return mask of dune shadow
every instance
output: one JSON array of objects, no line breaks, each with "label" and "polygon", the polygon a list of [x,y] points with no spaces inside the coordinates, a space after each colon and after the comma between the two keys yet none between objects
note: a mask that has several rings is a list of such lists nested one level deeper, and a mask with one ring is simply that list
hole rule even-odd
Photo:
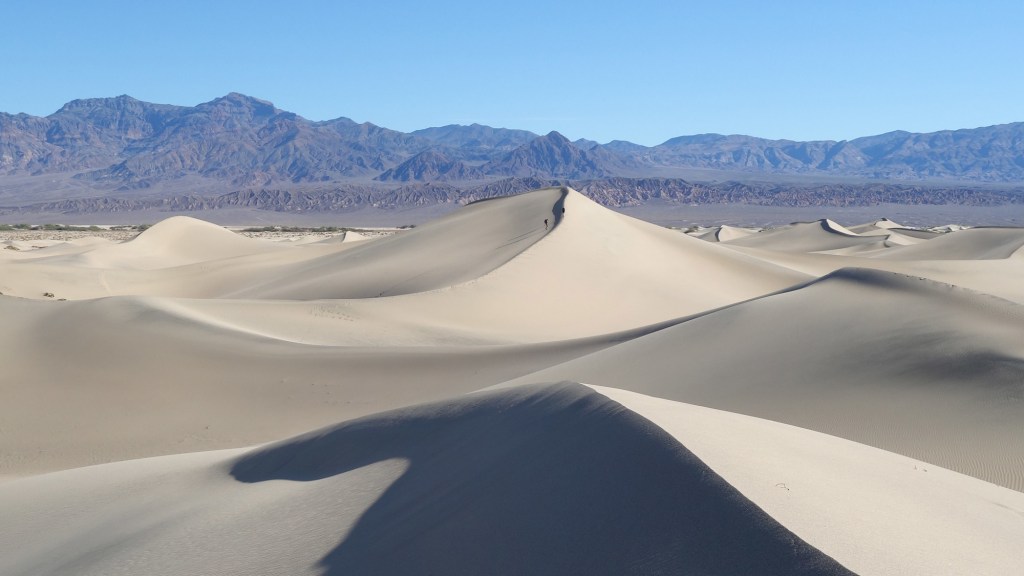
[{"label": "dune shadow", "polygon": [[568,186],[562,186],[560,189],[560,195],[558,200],[554,204],[552,208],[552,224],[551,228],[552,230],[561,223],[565,216],[565,202],[568,196],[570,190]]},{"label": "dune shadow", "polygon": [[590,388],[572,383],[527,386],[471,395],[452,401],[399,410],[352,421],[248,453],[235,463],[231,474],[242,483],[277,479],[311,481],[343,473],[381,460],[405,458],[410,466],[360,518],[345,540],[318,562],[326,574],[475,574],[850,574],[843,566],[795,536],[739,493],[663,430]]}]

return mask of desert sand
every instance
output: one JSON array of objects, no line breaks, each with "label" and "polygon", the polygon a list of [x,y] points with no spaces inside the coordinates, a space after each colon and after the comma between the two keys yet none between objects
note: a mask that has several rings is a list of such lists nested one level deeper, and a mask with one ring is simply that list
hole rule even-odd
[{"label": "desert sand", "polygon": [[247,237],[206,222],[178,215],[131,238],[0,238],[0,338],[0,574],[787,574],[1016,574],[1024,564],[1024,232],[1013,228],[914,229],[886,219],[844,224],[826,219],[764,230],[719,226],[691,236],[613,212],[564,187],[474,203],[440,219],[388,235],[343,234],[276,239]]}]

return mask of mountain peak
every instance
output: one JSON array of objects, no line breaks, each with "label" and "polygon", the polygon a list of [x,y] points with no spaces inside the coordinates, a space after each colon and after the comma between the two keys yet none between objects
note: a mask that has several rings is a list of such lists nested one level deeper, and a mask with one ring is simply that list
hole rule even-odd
[{"label": "mountain peak", "polygon": [[84,110],[89,110],[99,108],[122,108],[131,105],[140,105],[145,103],[128,95],[121,95],[114,97],[91,98],[71,100],[63,105],[55,114]]},{"label": "mountain peak", "polygon": [[214,114],[220,116],[259,118],[265,119],[275,115],[280,111],[271,102],[235,92],[232,92],[226,95],[196,106],[195,111]]},{"label": "mountain peak", "polygon": [[486,173],[519,176],[538,176],[564,178],[586,178],[604,176],[613,173],[606,157],[579,148],[558,131],[551,131],[547,135],[538,137],[529,142],[518,147],[497,161],[492,161],[483,167]]},{"label": "mountain peak", "polygon": [[250,96],[237,92],[228,92],[230,93],[214,100],[222,100],[243,102],[252,103],[256,103],[273,106],[273,104],[269,101]]},{"label": "mountain peak", "polygon": [[572,145],[572,142],[566,137],[557,131],[552,131],[541,138],[543,138],[549,141],[564,145],[565,144]]},{"label": "mountain peak", "polygon": [[215,99],[209,102],[199,105],[201,106],[212,105],[210,106],[224,105],[228,105],[262,111],[277,111],[275,105],[269,101],[249,96],[236,92],[231,92],[223,96]]}]

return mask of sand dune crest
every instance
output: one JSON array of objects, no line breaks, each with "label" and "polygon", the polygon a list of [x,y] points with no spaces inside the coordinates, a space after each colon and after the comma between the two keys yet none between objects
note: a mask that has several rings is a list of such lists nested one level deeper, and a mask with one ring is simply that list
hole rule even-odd
[{"label": "sand dune crest", "polygon": [[[237,456],[232,452],[128,462],[71,471],[0,485],[0,503],[22,521],[20,528],[0,521],[0,566],[5,574],[109,574],[127,567],[150,574],[186,574],[198,567],[220,574],[240,574],[252,569],[264,574],[434,573],[455,574],[680,574],[850,574],[835,561],[805,543],[742,496],[667,433],[610,399],[578,384],[559,384],[485,393],[348,422]],[[273,520],[292,526],[284,555],[279,533],[258,529]],[[56,518],[37,511],[62,509],[76,521],[52,524]],[[133,531],[98,529],[109,518]],[[64,541],[75,545],[59,551],[60,563],[46,562]],[[303,515],[322,511],[311,527],[301,523]],[[43,530],[54,536],[44,544],[32,539]],[[105,473],[107,486],[96,483],[97,472]],[[31,493],[35,500],[28,507],[21,496]],[[334,548],[323,554],[324,544],[333,539]],[[338,507],[339,498],[350,500],[347,508]]]}]

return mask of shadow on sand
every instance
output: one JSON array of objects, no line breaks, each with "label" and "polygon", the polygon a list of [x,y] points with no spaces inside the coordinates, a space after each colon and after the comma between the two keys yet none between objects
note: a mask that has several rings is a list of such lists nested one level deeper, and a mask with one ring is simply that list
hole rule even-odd
[{"label": "shadow on sand", "polygon": [[231,470],[237,480],[249,483],[276,479],[311,481],[339,474],[386,459],[404,458],[410,467],[360,518],[348,537],[319,562],[326,574],[509,574],[849,574],[846,569],[784,528],[743,496],[664,431],[619,404],[577,383],[528,386],[466,396],[457,400],[394,411],[355,420],[248,453]]}]

